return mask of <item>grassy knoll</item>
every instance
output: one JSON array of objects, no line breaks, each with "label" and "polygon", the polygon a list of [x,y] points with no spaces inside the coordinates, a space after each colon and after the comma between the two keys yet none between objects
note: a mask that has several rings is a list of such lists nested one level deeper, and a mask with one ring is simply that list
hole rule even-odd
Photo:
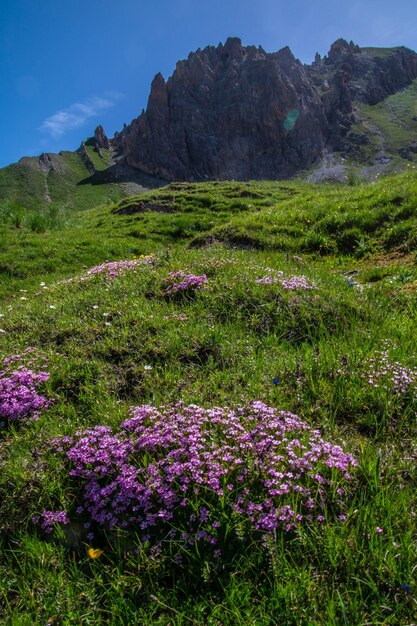
[{"label": "grassy knoll", "polygon": [[[415,555],[417,365],[416,361],[417,243],[417,178],[411,172],[375,183],[350,187],[267,182],[178,184],[50,221],[39,232],[23,219],[18,225],[5,216],[0,225],[1,356],[24,355],[2,365],[0,408],[0,623],[13,625],[130,624],[272,625],[409,624],[417,621]],[[26,392],[16,396],[13,375],[24,364]],[[37,404],[41,408],[37,420],[29,419]],[[15,397],[15,405],[4,403],[6,393]],[[52,523],[57,510],[65,523]],[[103,265],[123,259],[123,265]]]}]

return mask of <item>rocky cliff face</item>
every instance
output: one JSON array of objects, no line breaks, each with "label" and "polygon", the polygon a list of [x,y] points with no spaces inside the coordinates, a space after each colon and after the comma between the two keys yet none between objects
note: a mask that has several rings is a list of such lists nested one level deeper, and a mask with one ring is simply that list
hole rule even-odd
[{"label": "rocky cliff face", "polygon": [[244,47],[239,39],[231,38],[216,48],[211,46],[190,54],[187,60],[178,62],[174,74],[166,81],[159,73],[153,81],[147,109],[111,141],[113,148],[125,157],[127,164],[148,174],[169,180],[284,178],[314,163],[327,145],[338,148],[354,120],[354,100],[374,104],[410,83],[417,75],[417,54],[405,48],[389,49],[362,49],[341,39],[333,44],[327,56],[322,60],[318,54],[312,66],[303,66],[286,47],[275,53],[266,53],[262,48]]},{"label": "rocky cliff face", "polygon": [[190,55],[186,61],[179,62],[173,75],[166,83],[159,73],[153,81],[147,109],[122,132],[117,140],[129,164],[153,175],[170,180],[178,179],[229,178],[241,179],[287,177],[301,167],[309,166],[320,154],[327,141],[329,128],[323,104],[308,72],[287,48],[273,54],[268,54],[260,48],[242,46],[239,39],[233,38],[216,48],[209,47]]},{"label": "rocky cliff face", "polygon": [[417,77],[417,54],[404,47],[389,49],[361,48],[340,38],[331,47],[327,57],[321,62],[313,64],[314,70],[324,73],[331,71],[331,83],[339,82],[346,86],[352,99],[368,104],[374,105],[408,85]]},{"label": "rocky cliff face", "polygon": [[354,118],[354,102],[374,105],[407,86],[417,77],[417,54],[404,47],[389,49],[367,48],[360,48],[352,42],[339,39],[332,45],[328,54],[323,60],[317,54],[315,61],[309,68],[309,73],[316,87],[322,93],[322,98],[330,128],[329,144],[338,149]]}]

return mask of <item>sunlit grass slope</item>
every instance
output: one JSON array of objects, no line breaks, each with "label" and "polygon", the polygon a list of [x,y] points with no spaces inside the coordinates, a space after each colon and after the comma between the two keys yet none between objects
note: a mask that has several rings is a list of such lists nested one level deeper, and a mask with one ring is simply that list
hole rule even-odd
[{"label": "sunlit grass slope", "polygon": [[351,127],[354,132],[365,136],[369,142],[357,149],[357,155],[361,155],[363,160],[372,161],[381,150],[391,158],[391,167],[398,165],[404,167],[407,163],[414,162],[416,153],[414,152],[417,129],[417,80],[414,80],[410,85],[399,92],[388,97],[376,105],[357,104],[357,122]]},{"label": "sunlit grass slope", "polygon": [[173,248],[203,249],[215,243],[223,244],[227,247],[311,255],[332,265],[343,263],[353,268],[360,261],[361,266],[375,254],[394,254],[402,256],[414,253],[417,239],[417,179],[412,171],[372,183],[355,186],[324,185],[290,182],[253,182],[249,183],[219,182],[194,184],[174,183],[161,189],[126,198],[116,205],[108,204],[79,212],[48,211],[35,217],[30,213],[16,213],[7,205],[2,206],[0,212],[0,250],[1,294],[16,294],[18,290],[32,285],[36,276],[42,281],[64,277],[103,260],[113,260]]},{"label": "sunlit grass slope", "polygon": [[[412,172],[371,184],[348,187],[266,182],[179,184],[71,215],[71,219],[45,223],[42,233],[4,218],[1,225],[1,271],[0,342],[3,365],[0,388],[14,394],[13,373],[22,364],[26,382],[36,372],[46,373],[33,388],[45,400],[35,421],[20,395],[14,406],[0,403],[3,425],[0,432],[0,621],[5,624],[142,624],[267,625],[411,624],[417,620],[415,593],[417,394],[416,331],[417,178]],[[151,512],[145,524],[138,501]]]},{"label": "sunlit grass slope", "polygon": [[[91,173],[79,152],[64,151],[59,154],[50,155],[52,166],[50,170],[41,168],[37,157],[23,157],[19,162],[0,169],[0,203],[11,205],[15,212],[27,210],[37,213],[46,211],[50,208],[62,210],[82,209],[88,206],[94,206],[103,202],[119,200],[125,194],[119,184],[92,184],[88,182]],[[98,173],[108,166],[108,156],[104,150],[101,158],[90,146],[86,146],[86,152]]]}]

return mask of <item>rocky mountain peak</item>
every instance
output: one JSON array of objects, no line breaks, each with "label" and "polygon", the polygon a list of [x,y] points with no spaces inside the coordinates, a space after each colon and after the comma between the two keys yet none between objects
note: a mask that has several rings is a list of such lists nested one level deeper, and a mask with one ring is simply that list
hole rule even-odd
[{"label": "rocky mountain peak", "polygon": [[164,79],[161,73],[157,73],[152,81],[150,94],[148,102],[148,108],[156,106],[162,106],[166,104],[167,95],[166,84]]},{"label": "rocky mountain peak", "polygon": [[339,148],[354,121],[354,101],[374,104],[412,82],[417,76],[417,54],[401,47],[389,50],[361,49],[354,43],[340,38],[331,45],[328,55],[322,59],[317,53],[311,66],[302,65],[287,46],[274,53],[267,53],[261,47],[243,46],[240,37],[229,37],[224,44],[199,49],[177,64],[173,74],[167,81],[158,73],[152,83],[147,109],[114,139],[118,154],[124,155],[127,164],[148,174],[170,180],[199,180],[207,178],[283,178],[311,165],[320,157],[326,147]]},{"label": "rocky mountain peak", "polygon": [[344,38],[340,38],[332,44],[327,56],[328,62],[331,63],[335,63],[341,59],[344,56],[350,53],[360,53],[360,48],[351,41],[348,43]]},{"label": "rocky mountain peak", "polygon": [[320,96],[306,70],[287,47],[272,55],[254,46],[245,47],[239,38],[233,37],[217,47],[210,46],[189,55],[188,59],[178,63],[172,76],[166,81],[158,74],[153,81],[147,109],[123,131],[121,140],[127,163],[147,173],[167,179],[244,178],[280,178],[292,174],[300,167],[307,167],[319,156],[326,143],[329,131],[325,110]]},{"label": "rocky mountain peak", "polygon": [[[159,72],[152,82],[146,110],[109,140],[102,126],[97,126],[94,135],[81,144],[77,154],[95,185],[102,181],[155,181],[222,179],[284,179],[317,164],[321,157],[336,151],[366,159],[373,154],[385,162],[390,160],[385,145],[380,149],[383,130],[360,119],[362,105],[374,105],[409,86],[417,77],[417,54],[406,48],[359,48],[354,42],[339,38],[324,57],[317,53],[311,66],[302,64],[287,46],[271,54],[259,46],[244,46],[239,37],[229,37],[225,42],[191,52],[186,59],[178,61],[172,75],[165,80]],[[46,178],[50,172],[65,173],[59,155],[44,154],[36,158],[36,166]],[[416,142],[408,137],[389,149],[407,159],[414,158]],[[408,121],[401,129],[414,128],[416,117],[406,104]]]},{"label": "rocky mountain peak", "polygon": [[94,137],[95,143],[97,148],[102,149],[109,149],[109,141],[105,132],[102,126],[98,125],[95,130],[94,133]]},{"label": "rocky mountain peak", "polygon": [[226,41],[223,47],[223,59],[227,54],[231,59],[239,61],[242,57],[244,53],[244,49],[242,45],[241,39],[237,37],[229,37]]},{"label": "rocky mountain peak", "polygon": [[352,42],[340,39],[333,43],[328,54],[321,64],[314,63],[312,67],[316,73],[328,76],[328,81],[330,85],[346,86],[350,99],[372,105],[377,103],[407,86],[417,77],[417,54],[409,49],[402,47],[388,49],[378,48],[360,48]]}]

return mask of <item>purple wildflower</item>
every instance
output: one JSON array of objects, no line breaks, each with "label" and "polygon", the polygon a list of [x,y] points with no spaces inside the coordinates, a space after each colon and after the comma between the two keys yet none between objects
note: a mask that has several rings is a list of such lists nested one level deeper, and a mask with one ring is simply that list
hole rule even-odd
[{"label": "purple wildflower", "polygon": [[136,260],[126,261],[105,262],[88,270],[86,275],[90,276],[98,274],[105,274],[111,280],[117,276],[121,276],[127,271],[135,269],[140,262]]},{"label": "purple wildflower", "polygon": [[299,276],[295,275],[291,275],[288,279],[281,280],[281,284],[285,290],[309,290],[316,289],[314,285],[308,282],[308,279],[303,275]]},{"label": "purple wildflower", "polygon": [[89,269],[84,276],[72,277],[58,282],[58,284],[69,284],[73,282],[84,282],[89,280],[95,276],[103,274],[107,279],[112,280],[118,276],[122,276],[127,271],[135,270],[138,266],[146,264],[151,264],[155,262],[155,257],[152,255],[142,255],[141,257],[128,261],[123,260],[117,261],[106,261],[99,265]]},{"label": "purple wildflower", "polygon": [[314,284],[310,283],[307,278],[303,275],[299,276],[295,275],[292,275],[287,278],[282,278],[283,272],[276,272],[281,277],[270,275],[260,278],[255,281],[258,284],[263,284],[267,285],[277,283],[281,285],[285,290],[311,290],[316,288]]},{"label": "purple wildflower", "polygon": [[253,402],[247,407],[206,409],[195,405],[178,405],[158,408],[148,405],[132,408],[131,417],[123,423],[117,434],[107,427],[95,427],[54,442],[56,449],[64,451],[70,465],[70,475],[80,484],[82,509],[95,524],[105,529],[118,527],[135,529],[140,536],[149,535],[156,544],[171,530],[178,534],[178,540],[192,544],[203,542],[206,546],[214,546],[222,536],[222,518],[239,516],[248,532],[274,533],[278,528],[288,532],[308,520],[308,515],[314,513],[317,520],[323,520],[326,507],[336,508],[337,504],[332,498],[334,479],[344,483],[348,478],[348,470],[356,465],[354,458],[339,447],[324,440],[319,433],[292,413],[277,410],[260,402]]},{"label": "purple wildflower", "polygon": [[38,516],[33,516],[32,519],[33,522],[41,526],[44,531],[49,534],[53,531],[54,525],[58,524],[67,525],[70,521],[67,513],[65,510],[57,511],[52,511],[44,510],[42,514]]},{"label": "purple wildflower", "polygon": [[406,393],[410,390],[415,394],[416,393],[417,373],[417,369],[405,366],[398,362],[390,359],[387,349],[386,350],[376,353],[375,357],[370,358],[367,363],[368,367],[367,379],[369,384],[375,388],[380,388],[391,391],[397,395],[402,395]]},{"label": "purple wildflower", "polygon": [[[45,359],[30,357],[32,350],[28,349],[22,354],[10,355],[3,360],[4,369],[0,371],[0,418],[10,422],[26,418],[31,419],[36,419],[41,411],[49,406],[51,401],[39,393],[38,388],[49,379],[49,373],[44,371]],[[41,371],[35,371],[30,368],[37,365]],[[19,362],[24,364],[18,366]]]},{"label": "purple wildflower", "polygon": [[178,293],[190,293],[203,288],[207,283],[207,278],[206,274],[198,275],[192,274],[188,274],[182,271],[168,273],[168,277],[164,280],[165,283],[169,283],[165,290],[166,295],[172,295]]}]

